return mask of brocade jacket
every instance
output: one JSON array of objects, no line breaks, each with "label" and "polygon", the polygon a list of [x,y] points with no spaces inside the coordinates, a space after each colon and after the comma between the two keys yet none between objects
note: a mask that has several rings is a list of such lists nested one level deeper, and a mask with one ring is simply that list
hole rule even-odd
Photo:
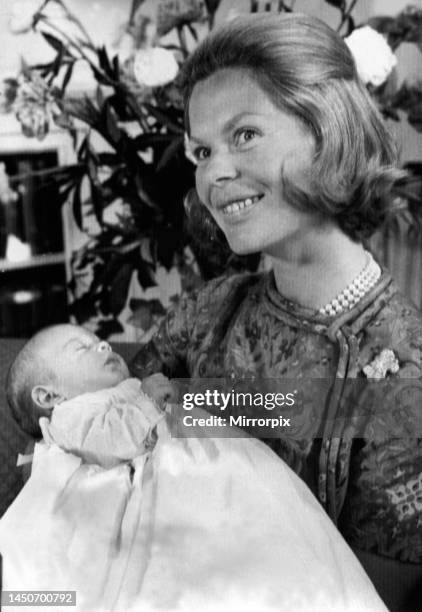
[{"label": "brocade jacket", "polygon": [[[404,561],[422,564],[422,316],[399,291],[387,272],[384,271],[378,283],[353,309],[334,317],[327,317],[287,300],[277,290],[273,273],[242,274],[215,279],[181,300],[178,305],[169,312],[154,338],[139,350],[131,365],[132,374],[141,378],[157,371],[174,378],[288,379],[297,381],[308,401],[304,401],[295,417],[296,435],[263,440],[310,486],[351,546]],[[386,371],[384,380],[369,382],[363,369],[376,363],[383,349],[391,349],[397,367]],[[318,392],[318,406],[312,405],[313,388],[317,380],[329,382],[323,395]]]}]

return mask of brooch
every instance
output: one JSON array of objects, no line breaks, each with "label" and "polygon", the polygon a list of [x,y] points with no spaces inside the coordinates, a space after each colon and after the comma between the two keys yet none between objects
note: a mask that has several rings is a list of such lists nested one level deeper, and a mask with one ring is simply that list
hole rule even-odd
[{"label": "brooch", "polygon": [[363,368],[363,372],[368,378],[377,379],[381,379],[385,378],[388,372],[395,374],[399,369],[399,363],[394,353],[391,349],[383,349],[379,355],[370,363]]}]

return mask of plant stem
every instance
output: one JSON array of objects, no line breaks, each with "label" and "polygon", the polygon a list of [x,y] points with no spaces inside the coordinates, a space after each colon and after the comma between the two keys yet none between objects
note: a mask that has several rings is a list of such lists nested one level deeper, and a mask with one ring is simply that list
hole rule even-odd
[{"label": "plant stem", "polygon": [[[95,50],[95,45],[92,39],[82,23],[68,8],[62,0],[55,0],[57,4],[59,4],[63,9],[66,15],[66,17],[78,27],[83,35],[85,36],[88,46],[94,50]],[[49,1],[51,0],[47,0],[47,2]]]},{"label": "plant stem", "polygon": [[343,12],[341,20],[337,30],[338,34],[340,32],[343,26],[346,22],[350,16],[355,7],[356,3],[357,5],[358,0],[352,0],[348,8]]},{"label": "plant stem", "polygon": [[132,0],[132,4],[131,6],[129,18],[128,25],[133,25],[134,18],[140,6],[143,4],[144,0]]},{"label": "plant stem", "polygon": [[43,17],[41,20],[50,28],[55,32],[60,35],[69,46],[71,48],[73,48],[79,53],[80,57],[75,59],[83,59],[88,62],[89,65],[96,70],[101,73],[102,77],[108,81],[110,86],[116,86],[116,82],[114,81],[97,66],[93,62],[87,53],[82,49],[78,43],[74,41],[71,37],[64,32],[59,27],[54,24],[47,18]]},{"label": "plant stem", "polygon": [[[184,30],[184,26],[179,26],[181,27],[177,27],[177,31],[180,44],[183,55],[185,59],[188,57],[189,53],[187,46],[186,36]],[[210,29],[212,27],[211,23],[210,25]]]}]

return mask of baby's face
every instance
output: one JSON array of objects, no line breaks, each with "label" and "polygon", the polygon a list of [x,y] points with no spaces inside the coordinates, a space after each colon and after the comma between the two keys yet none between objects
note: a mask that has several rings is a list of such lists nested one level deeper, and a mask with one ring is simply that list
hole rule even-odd
[{"label": "baby's face", "polygon": [[53,371],[56,377],[55,390],[67,400],[83,393],[98,391],[102,389],[113,387],[129,377],[129,372],[126,364],[121,356],[113,352],[107,342],[101,340],[94,334],[83,328],[72,325],[59,325],[49,331],[43,339],[38,351],[48,367]]}]

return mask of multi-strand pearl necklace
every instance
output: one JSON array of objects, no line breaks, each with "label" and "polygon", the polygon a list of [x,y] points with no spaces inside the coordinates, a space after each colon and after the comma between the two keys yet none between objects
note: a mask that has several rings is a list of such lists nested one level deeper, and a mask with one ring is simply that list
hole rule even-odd
[{"label": "multi-strand pearl necklace", "polygon": [[376,284],[381,275],[381,269],[368,251],[365,251],[367,259],[367,263],[363,269],[358,275],[348,286],[326,305],[318,310],[319,314],[326,316],[333,316],[350,309],[361,300],[364,295]]}]

